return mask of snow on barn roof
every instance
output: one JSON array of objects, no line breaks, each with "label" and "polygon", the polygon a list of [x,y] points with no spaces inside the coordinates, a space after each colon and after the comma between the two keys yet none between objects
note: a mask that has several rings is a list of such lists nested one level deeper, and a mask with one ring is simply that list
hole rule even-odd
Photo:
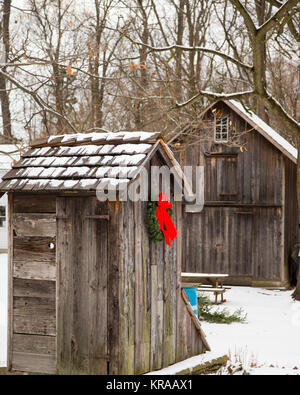
[{"label": "snow on barn roof", "polygon": [[180,174],[181,169],[170,150],[159,137],[159,132],[110,132],[108,133],[99,133],[53,136],[33,144],[29,150],[23,154],[21,158],[5,176],[0,184],[0,192],[15,191],[47,191],[80,190],[108,190],[112,188],[117,189],[135,179],[140,169],[149,155],[158,149],[163,150],[165,155]]},{"label": "snow on barn roof", "polygon": [[297,149],[294,147],[284,138],[254,113],[250,110],[245,109],[245,108],[240,102],[233,100],[228,100],[224,102],[231,108],[235,111],[243,118],[252,126],[257,130],[268,140],[274,145],[294,162],[296,163],[297,159]]}]

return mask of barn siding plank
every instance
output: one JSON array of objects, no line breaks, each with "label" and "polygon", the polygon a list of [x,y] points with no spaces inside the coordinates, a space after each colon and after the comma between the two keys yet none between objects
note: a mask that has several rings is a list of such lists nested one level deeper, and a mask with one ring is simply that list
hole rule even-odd
[{"label": "barn siding plank", "polygon": [[43,261],[43,262],[31,260],[14,260],[13,275],[14,278],[24,279],[43,280],[56,281],[56,266],[55,261],[48,261],[50,262]]},{"label": "barn siding plank", "polygon": [[13,370],[29,372],[45,373],[50,374],[56,374],[55,357],[56,356],[52,355],[37,354],[18,352],[13,352],[13,361],[12,368]]},{"label": "barn siding plank", "polygon": [[56,290],[55,281],[46,281],[36,280],[20,279],[14,278],[13,283],[13,295],[16,297],[29,297],[46,298],[55,300],[56,295],[55,294]]},{"label": "barn siding plank", "polygon": [[73,295],[74,291],[73,282],[73,258],[72,251],[76,252],[71,233],[73,231],[72,222],[72,216],[74,211],[72,199],[60,197],[57,200],[57,215],[59,219],[57,221],[57,253],[56,257],[57,265],[57,369],[59,374],[69,373],[72,365],[71,352],[72,346],[73,308]]},{"label": "barn siding plank", "polygon": [[8,307],[8,315],[7,338],[7,364],[9,371],[12,366],[12,357],[13,323],[13,235],[12,216],[14,201],[14,197],[12,193],[8,193],[8,216],[7,220],[8,226]]},{"label": "barn siding plank", "polygon": [[14,260],[21,261],[32,261],[30,260],[39,261],[55,261],[55,237],[14,237],[13,244],[14,242],[14,251],[13,256]]},{"label": "barn siding plank", "polygon": [[[107,345],[107,289],[108,285],[107,280],[107,238],[108,240],[107,229],[108,225],[106,220],[89,220],[90,224],[87,223],[88,228],[86,231],[86,243],[89,266],[88,281],[89,298],[88,302],[89,308],[89,329],[88,333],[89,345],[89,374],[107,374],[107,358],[108,354]],[[91,215],[96,214],[107,215],[107,204],[98,202],[96,198],[92,198],[91,203]]]},{"label": "barn siding plank", "polygon": [[84,201],[82,198],[74,198],[74,212],[72,218],[72,235],[75,247],[73,256],[73,284],[74,288],[73,301],[73,318],[72,337],[71,341],[72,345],[72,364],[74,372],[81,373],[89,372],[89,341],[88,337],[89,319],[89,308],[88,287],[89,261],[91,251],[87,252],[90,247],[88,243],[90,221],[84,217],[89,214],[91,202],[89,198]]},{"label": "barn siding plank", "polygon": [[134,354],[135,334],[135,311],[134,268],[134,232],[132,232],[134,225],[133,203],[128,201],[127,205],[123,203],[123,235],[122,239],[123,243],[123,258],[120,271],[120,299],[122,302],[120,305],[120,333],[122,333],[120,340],[120,349],[123,350],[120,354],[120,374],[134,374],[135,370],[135,358]]},{"label": "barn siding plank", "polygon": [[16,236],[21,237],[35,236],[46,237],[56,237],[56,218],[54,214],[13,214],[13,226]]},{"label": "barn siding plank", "polygon": [[29,335],[15,334],[13,340],[13,352],[31,353],[36,354],[42,354],[51,355],[55,356],[56,352],[56,340],[55,336],[47,336]]},{"label": "barn siding plank", "polygon": [[54,195],[43,194],[43,195],[39,194],[35,195],[31,194],[29,199],[27,194],[14,194],[13,212],[16,213],[56,213],[56,196]]},{"label": "barn siding plank", "polygon": [[142,255],[142,276],[143,310],[143,314],[142,323],[143,327],[142,336],[142,348],[143,368],[144,372],[150,371],[150,332],[151,322],[150,318],[151,300],[150,286],[151,282],[150,275],[150,259],[149,238],[147,230],[144,224],[144,218],[146,207],[146,203],[140,201],[141,217],[141,233],[142,241],[141,239]]},{"label": "barn siding plank", "polygon": [[141,317],[143,317],[144,311],[143,285],[142,283],[143,277],[141,242],[141,215],[140,202],[136,202],[134,205],[134,230],[135,238],[134,242],[135,248],[135,371],[138,373],[144,373],[142,349],[143,323]]},{"label": "barn siding plank", "polygon": [[118,199],[116,202],[108,202],[109,215],[110,219],[108,225],[108,232],[109,236],[108,241],[108,297],[109,304],[108,309],[108,352],[110,357],[109,366],[109,374],[118,374],[119,370],[120,356],[119,331],[120,318],[119,311],[119,292],[120,278],[119,274],[120,254],[120,233],[122,230],[122,207]]}]

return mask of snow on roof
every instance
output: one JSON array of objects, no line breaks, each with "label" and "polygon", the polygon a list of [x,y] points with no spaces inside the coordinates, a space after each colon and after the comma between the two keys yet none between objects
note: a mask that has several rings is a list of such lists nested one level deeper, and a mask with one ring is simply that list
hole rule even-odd
[{"label": "snow on roof", "polygon": [[100,141],[104,143],[113,141],[122,142],[150,142],[158,137],[160,133],[158,132],[131,131],[121,131],[119,132],[105,132],[83,133],[63,135],[59,135],[51,136],[36,143],[32,146],[48,145],[47,146],[64,144],[65,145],[84,142],[86,143],[90,142],[95,143]]},{"label": "snow on roof", "polygon": [[34,145],[26,152],[22,154],[21,158],[3,178],[0,187],[0,192],[15,191],[49,191],[73,189],[78,190],[94,190],[107,188],[122,187],[136,178],[145,161],[149,157],[157,150],[163,150],[169,159],[169,166],[173,165],[180,178],[183,178],[181,169],[168,147],[159,137],[159,133],[143,132],[123,132],[111,133],[98,133],[78,135],[52,136]]},{"label": "snow on roof", "polygon": [[297,149],[294,147],[284,138],[254,113],[250,110],[247,110],[240,102],[233,100],[229,100],[224,102],[238,113],[252,126],[256,129],[262,134],[281,151],[286,155],[292,160],[296,163],[297,157]]}]

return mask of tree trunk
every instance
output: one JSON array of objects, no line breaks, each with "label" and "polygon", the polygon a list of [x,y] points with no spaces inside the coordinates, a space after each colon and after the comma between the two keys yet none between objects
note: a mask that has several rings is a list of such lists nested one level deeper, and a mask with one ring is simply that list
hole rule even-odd
[{"label": "tree trunk", "polygon": [[[11,130],[11,117],[9,101],[9,96],[7,90],[5,77],[2,75],[0,75],[0,96],[2,116],[3,126],[3,134],[5,138],[9,141],[12,137]],[[4,0],[3,5],[3,12],[2,31],[2,35],[4,51],[4,55],[1,60],[3,59],[4,63],[7,63],[8,59],[9,49],[9,24],[10,14],[11,0]],[[2,69],[5,71],[5,68]]]},{"label": "tree trunk", "polygon": [[[181,79],[182,77],[182,51],[178,49],[176,49],[176,67],[175,71],[176,75],[176,97],[179,102],[183,100],[183,96],[182,83]],[[185,0],[180,0],[178,9],[177,14],[177,38],[176,43],[177,45],[181,45],[183,44],[184,22],[184,10]]]}]

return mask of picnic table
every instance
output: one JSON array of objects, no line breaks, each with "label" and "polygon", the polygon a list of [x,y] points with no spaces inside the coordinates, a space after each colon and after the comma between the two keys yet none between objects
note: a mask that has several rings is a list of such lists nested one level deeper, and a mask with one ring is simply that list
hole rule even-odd
[{"label": "picnic table", "polygon": [[[223,287],[223,280],[230,275],[226,274],[206,273],[181,273],[182,282],[182,286],[187,287],[196,287],[198,292],[197,291],[198,296],[200,292],[213,292],[215,296],[215,303],[217,304],[219,294],[221,297],[221,303],[224,303],[223,295],[228,288]],[[205,285],[201,283],[201,279],[206,281],[210,283],[210,285]]]}]

